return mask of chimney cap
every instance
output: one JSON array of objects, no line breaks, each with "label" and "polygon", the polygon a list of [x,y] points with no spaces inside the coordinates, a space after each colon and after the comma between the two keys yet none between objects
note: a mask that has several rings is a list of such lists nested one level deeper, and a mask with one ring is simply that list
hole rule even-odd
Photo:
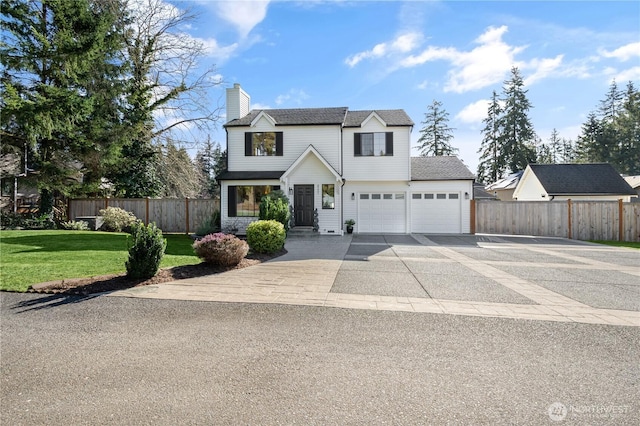
[{"label": "chimney cap", "polygon": [[232,87],[236,88],[240,88],[242,86],[238,83],[234,83],[234,86]]}]

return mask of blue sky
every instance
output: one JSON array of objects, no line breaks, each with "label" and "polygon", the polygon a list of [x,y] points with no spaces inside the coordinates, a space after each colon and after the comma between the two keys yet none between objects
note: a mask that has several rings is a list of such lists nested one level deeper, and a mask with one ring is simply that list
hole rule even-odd
[{"label": "blue sky", "polygon": [[[512,66],[520,68],[533,107],[530,117],[539,136],[546,142],[553,128],[558,129],[561,137],[575,139],[587,114],[596,108],[614,78],[622,89],[629,80],[640,86],[640,2],[590,1],[491,1],[376,1],[194,1],[185,3],[197,12],[198,20],[185,29],[191,36],[201,39],[208,48],[202,66],[215,65],[224,85],[210,93],[212,103],[224,102],[224,89],[238,82],[251,95],[252,108],[290,108],[346,106],[353,110],[403,108],[416,123],[411,137],[415,145],[427,107],[434,100],[440,101],[449,115],[449,125],[455,128],[453,145],[458,148],[460,157],[474,173],[477,167],[482,125],[492,91],[500,92]],[[220,127],[211,138],[225,145],[225,131]]]}]

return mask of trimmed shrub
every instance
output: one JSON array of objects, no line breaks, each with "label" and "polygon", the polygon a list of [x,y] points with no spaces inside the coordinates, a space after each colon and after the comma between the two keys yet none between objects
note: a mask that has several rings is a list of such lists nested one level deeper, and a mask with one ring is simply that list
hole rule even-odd
[{"label": "trimmed shrub", "polygon": [[140,222],[134,222],[131,226],[131,236],[129,237],[132,241],[129,250],[129,257],[125,264],[128,276],[134,278],[142,278],[144,279],[153,277],[157,272],[166,248],[166,241],[163,237],[161,229],[157,228],[153,222],[147,226]]},{"label": "trimmed shrub", "polygon": [[83,221],[65,221],[60,224],[63,229],[70,230],[78,230],[82,231],[89,230],[89,228],[87,222]]},{"label": "trimmed shrub", "polygon": [[275,220],[281,223],[284,227],[286,232],[289,228],[290,218],[291,216],[288,197],[281,190],[276,190],[262,197],[259,209],[259,220]]},{"label": "trimmed shrub", "polygon": [[260,253],[274,253],[282,249],[284,245],[286,237],[286,232],[283,224],[275,220],[260,220],[249,224],[246,231],[247,239],[250,248],[254,251]]},{"label": "trimmed shrub", "polygon": [[124,209],[116,207],[109,207],[99,211],[100,216],[102,216],[104,221],[100,229],[104,231],[117,232],[128,232],[132,226],[137,220],[136,216],[132,213],[124,210]]},{"label": "trimmed shrub", "polygon": [[249,248],[248,244],[244,241],[231,234],[217,233],[207,235],[193,244],[193,248],[197,256],[207,263],[222,266],[234,266],[241,262],[243,258],[247,255]]},{"label": "trimmed shrub", "polygon": [[215,233],[220,232],[221,228],[221,215],[219,210],[215,210],[210,217],[206,219],[203,223],[198,226],[196,230],[196,235],[203,236]]}]

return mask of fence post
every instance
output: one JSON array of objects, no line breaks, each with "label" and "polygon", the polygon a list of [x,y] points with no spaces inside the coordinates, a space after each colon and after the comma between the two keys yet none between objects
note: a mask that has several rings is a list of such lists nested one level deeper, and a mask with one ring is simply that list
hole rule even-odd
[{"label": "fence post", "polygon": [[470,200],[470,231],[472,235],[476,235],[476,201],[477,200],[474,199]]},{"label": "fence post", "polygon": [[624,234],[624,225],[623,220],[624,222],[623,207],[623,201],[622,199],[618,199],[618,223],[619,241],[623,241],[624,239],[623,232]]},{"label": "fence post", "polygon": [[572,239],[572,200],[570,199],[567,200],[568,204],[568,239]]},{"label": "fence post", "polygon": [[106,210],[108,207],[109,198],[107,197],[105,197],[105,202],[104,204]]},{"label": "fence post", "polygon": [[186,215],[185,213],[186,219],[186,234],[189,234],[189,220],[190,222],[189,213],[189,197],[185,197],[185,203]]},{"label": "fence post", "polygon": [[149,222],[149,197],[146,197],[145,200],[145,225],[148,226]]}]

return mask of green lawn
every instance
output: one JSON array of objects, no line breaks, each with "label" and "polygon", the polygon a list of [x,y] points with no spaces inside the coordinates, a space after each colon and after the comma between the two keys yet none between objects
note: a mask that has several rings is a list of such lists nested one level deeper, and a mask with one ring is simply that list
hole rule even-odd
[{"label": "green lawn", "polygon": [[619,247],[626,247],[631,248],[640,249],[640,242],[632,242],[614,241],[610,241],[594,240],[590,242],[601,244],[602,244]]},{"label": "green lawn", "polygon": [[[90,231],[47,230],[43,231],[9,231],[1,230],[0,235],[0,290],[17,291],[26,291],[31,284],[67,278],[77,278],[125,272],[124,264],[128,256],[127,234]],[[191,247],[192,241],[188,235],[168,234],[166,252],[161,264],[161,268],[200,263],[200,259],[195,256]]]}]

